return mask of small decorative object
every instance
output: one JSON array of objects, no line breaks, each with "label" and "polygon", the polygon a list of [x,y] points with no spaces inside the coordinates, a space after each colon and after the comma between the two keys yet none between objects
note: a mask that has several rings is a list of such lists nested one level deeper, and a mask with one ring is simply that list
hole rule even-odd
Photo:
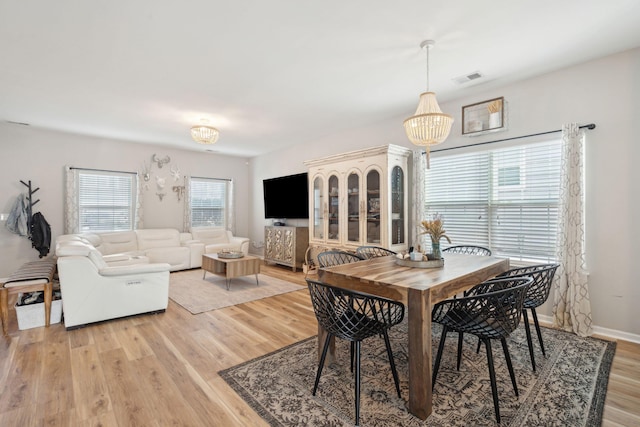
[{"label": "small decorative object", "polygon": [[155,153],[152,157],[152,162],[157,163],[159,169],[161,169],[162,168],[164,164],[166,164],[170,162],[170,158],[168,155],[166,156],[162,159],[158,159]]},{"label": "small decorative object", "polygon": [[147,164],[147,162],[143,162],[143,168],[142,173],[143,179],[146,183],[147,182],[150,180],[150,164]]},{"label": "small decorative object", "polygon": [[440,239],[444,237],[450,244],[452,240],[445,234],[446,232],[443,227],[443,220],[441,216],[435,213],[432,220],[423,220],[420,226],[422,230],[420,235],[424,234],[428,234],[431,239],[432,245],[432,251],[431,255],[433,259],[442,259],[440,248]]},{"label": "small decorative object", "polygon": [[162,201],[166,193],[156,193],[156,194],[158,197],[160,201]]},{"label": "small decorative object", "polygon": [[163,190],[165,186],[166,182],[166,178],[162,177],[156,176],[156,182],[158,190]]},{"label": "small decorative object", "polygon": [[480,132],[493,131],[504,129],[504,97],[501,97],[465,106],[462,107],[462,135],[476,134],[480,134]]},{"label": "small decorative object", "polygon": [[174,182],[175,182],[179,181],[180,177],[180,173],[179,169],[177,165],[175,165],[170,168],[171,177],[172,176],[174,180]]},{"label": "small decorative object", "polygon": [[185,190],[185,186],[173,186],[172,188],[175,193],[176,193],[178,201],[180,201],[184,194]]},{"label": "small decorative object", "polygon": [[219,258],[228,259],[233,259],[242,258],[245,254],[241,251],[224,250],[217,252],[217,254]]}]

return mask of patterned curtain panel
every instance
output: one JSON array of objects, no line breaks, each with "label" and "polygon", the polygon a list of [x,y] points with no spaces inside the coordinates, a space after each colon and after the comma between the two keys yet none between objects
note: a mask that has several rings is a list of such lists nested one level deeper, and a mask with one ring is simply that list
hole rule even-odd
[{"label": "patterned curtain panel", "polygon": [[235,205],[234,188],[233,181],[229,179],[227,186],[227,193],[228,203],[226,209],[226,214],[227,216],[226,221],[226,225],[227,223],[226,229],[232,232],[233,235],[235,235]]},{"label": "patterned curtain panel", "polygon": [[563,159],[561,187],[561,203],[557,247],[557,258],[560,264],[554,279],[554,299],[553,312],[554,326],[573,332],[580,336],[588,336],[592,334],[592,321],[588,285],[588,274],[585,263],[584,183],[583,150],[585,135],[576,123],[563,125],[562,135],[563,141]]},{"label": "patterned curtain panel", "polygon": [[136,173],[136,203],[134,215],[134,229],[144,229],[143,216],[143,191],[142,193],[143,187],[140,181],[140,175]]},{"label": "patterned curtain panel", "polygon": [[410,230],[412,238],[412,245],[417,249],[419,245],[424,252],[430,242],[427,242],[427,235],[419,235],[420,231],[419,226],[422,220],[426,219],[425,194],[425,188],[426,180],[425,176],[426,164],[426,155],[424,151],[420,150],[414,150],[412,154],[412,166],[413,170],[412,177],[412,186],[411,228]]},{"label": "patterned curtain panel", "polygon": [[78,171],[69,166],[65,166],[65,191],[64,214],[64,234],[71,234],[79,232],[78,205],[78,200],[77,196],[78,192]]},{"label": "patterned curtain panel", "polygon": [[192,215],[191,206],[191,176],[185,174],[184,179],[184,184],[185,188],[184,195],[184,201],[183,224],[183,232],[190,232],[191,228],[191,213]]}]

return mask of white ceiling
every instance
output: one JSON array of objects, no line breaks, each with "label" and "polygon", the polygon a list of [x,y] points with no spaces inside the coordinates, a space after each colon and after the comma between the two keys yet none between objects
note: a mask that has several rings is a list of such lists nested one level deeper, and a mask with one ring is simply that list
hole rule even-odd
[{"label": "white ceiling", "polygon": [[[199,150],[208,148],[191,141],[188,128],[206,118],[221,131],[220,138],[213,150],[230,155],[254,156],[349,128],[414,114],[420,92],[426,90],[426,54],[418,46],[424,38],[437,41],[430,53],[430,89],[437,92],[440,103],[478,91],[640,46],[640,0],[492,0],[488,1],[378,0],[182,0],[85,1],[57,0],[0,0],[0,120],[83,134]],[[452,79],[479,70],[485,77],[470,84],[458,85]]]}]

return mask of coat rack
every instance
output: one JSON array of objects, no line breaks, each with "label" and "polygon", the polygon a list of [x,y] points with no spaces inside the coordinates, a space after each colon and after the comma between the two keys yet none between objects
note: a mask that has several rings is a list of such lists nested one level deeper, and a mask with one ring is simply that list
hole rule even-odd
[{"label": "coat rack", "polygon": [[31,230],[32,214],[33,206],[37,204],[41,200],[39,199],[33,201],[33,196],[39,189],[39,187],[32,189],[32,184],[30,179],[27,184],[21,180],[19,181],[28,188],[27,203],[28,201],[27,208],[27,223],[28,235],[31,239]]}]

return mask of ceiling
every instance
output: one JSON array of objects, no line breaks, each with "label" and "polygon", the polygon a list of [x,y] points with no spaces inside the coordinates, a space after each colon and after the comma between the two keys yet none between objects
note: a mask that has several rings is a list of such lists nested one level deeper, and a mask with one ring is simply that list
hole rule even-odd
[{"label": "ceiling", "polygon": [[[430,0],[329,0],[317,1],[283,0],[183,0],[90,1],[0,0],[0,121],[24,123],[36,127],[125,140],[243,156],[254,156],[351,128],[414,114],[420,92],[426,90],[426,53],[418,46],[424,38],[437,41],[430,53],[430,89],[437,92],[440,103],[501,85],[640,46],[640,2],[636,0],[534,0],[511,0],[438,2]],[[204,119],[220,130],[220,140],[213,146],[201,146],[190,139],[189,128]],[[453,79],[478,71],[485,76],[466,84],[455,83]]]}]

